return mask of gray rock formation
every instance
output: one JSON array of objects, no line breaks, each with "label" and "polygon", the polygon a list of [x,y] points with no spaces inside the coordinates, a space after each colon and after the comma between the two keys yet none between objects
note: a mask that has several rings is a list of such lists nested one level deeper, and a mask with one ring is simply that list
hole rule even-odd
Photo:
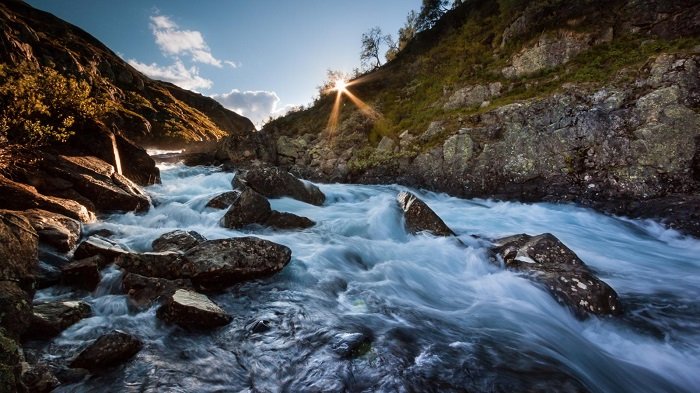
[{"label": "gray rock formation", "polygon": [[78,245],[74,253],[74,259],[82,259],[98,255],[103,256],[107,262],[105,263],[112,263],[117,256],[127,253],[128,251],[118,244],[106,238],[96,235],[92,235]]},{"label": "gray rock formation", "polygon": [[193,272],[193,266],[184,259],[181,252],[173,251],[167,251],[165,252],[127,253],[119,255],[115,262],[117,266],[131,273],[149,277],[170,279],[174,279],[190,277]]},{"label": "gray rock formation", "polygon": [[228,210],[221,221],[221,225],[227,228],[238,229],[254,224],[281,229],[303,229],[316,225],[313,221],[307,218],[298,216],[291,213],[284,213],[272,210],[268,200],[263,196],[249,187],[245,187],[243,191],[238,194],[238,198],[233,201]]},{"label": "gray rock formation", "polygon": [[238,199],[240,195],[240,191],[231,191],[229,192],[225,192],[216,196],[209,201],[206,205],[206,207],[217,209],[227,209]]}]

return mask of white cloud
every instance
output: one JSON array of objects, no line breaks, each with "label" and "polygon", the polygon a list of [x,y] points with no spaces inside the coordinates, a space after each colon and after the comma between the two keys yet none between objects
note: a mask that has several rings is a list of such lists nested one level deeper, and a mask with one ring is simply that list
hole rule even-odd
[{"label": "white cloud", "polygon": [[241,115],[249,118],[256,126],[260,126],[270,117],[276,117],[285,114],[292,106],[288,105],[280,108],[278,106],[280,99],[276,93],[272,91],[242,91],[235,89],[228,93],[214,95],[211,96],[225,107]]},{"label": "white cloud", "polygon": [[136,69],[151,78],[170,82],[184,89],[190,90],[209,89],[213,84],[211,80],[204,78],[200,76],[196,67],[187,68],[179,59],[174,64],[167,66],[160,66],[155,63],[150,64],[141,63],[131,58],[128,63]]},{"label": "white cloud", "polygon": [[167,16],[159,15],[155,15],[150,17],[151,22],[150,26],[155,38],[156,43],[164,54],[172,56],[189,55],[194,62],[212,65],[221,68],[223,62],[213,56],[201,32],[193,30],[183,30]]},{"label": "white cloud", "polygon": [[240,63],[232,62],[234,61],[224,60],[224,63],[235,69],[236,68],[240,67]]}]

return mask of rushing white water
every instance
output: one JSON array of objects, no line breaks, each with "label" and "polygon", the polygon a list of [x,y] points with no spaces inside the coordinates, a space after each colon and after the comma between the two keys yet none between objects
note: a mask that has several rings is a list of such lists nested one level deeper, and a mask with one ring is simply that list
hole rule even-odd
[{"label": "rushing white water", "polygon": [[[149,251],[151,242],[161,234],[176,229],[194,230],[211,239],[253,234],[288,246],[294,251],[291,263],[275,277],[238,285],[210,297],[235,317],[230,325],[211,332],[192,333],[164,324],[155,317],[155,307],[141,312],[130,310],[119,287],[120,273],[115,267],[106,270],[99,289],[85,298],[93,306],[94,316],[72,326],[41,351],[41,356],[60,362],[70,358],[86,341],[116,327],[141,337],[146,347],[127,365],[57,389],[66,392],[137,391],[141,392],[392,391],[509,391],[692,392],[700,388],[700,242],[648,222],[615,218],[570,205],[530,204],[463,199],[413,190],[446,221],[468,248],[453,239],[407,235],[394,197],[403,186],[319,185],[328,198],[321,208],[286,198],[271,201],[273,208],[312,218],[318,225],[304,231],[275,231],[259,228],[236,232],[218,226],[224,211],[204,208],[210,198],[231,188],[233,174],[202,167],[163,166],[163,184],[147,188],[156,205],[148,213],[112,215],[89,227],[114,231],[113,239],[136,251]],[[486,241],[473,239],[471,233],[490,239],[522,232],[533,234],[551,232],[562,240],[618,292],[626,310],[620,318],[591,318],[581,322],[532,281],[488,263]],[[334,350],[351,333],[362,333],[371,343],[359,357],[347,359]],[[39,291],[39,299],[74,297],[62,288]],[[250,327],[258,320],[266,320],[270,330],[255,333]]]}]

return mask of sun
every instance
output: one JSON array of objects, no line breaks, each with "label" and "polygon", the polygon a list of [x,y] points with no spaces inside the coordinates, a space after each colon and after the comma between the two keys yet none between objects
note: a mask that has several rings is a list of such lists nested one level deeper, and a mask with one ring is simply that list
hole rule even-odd
[{"label": "sun", "polygon": [[338,92],[344,92],[347,88],[347,83],[342,79],[337,79],[335,82],[334,86],[334,90]]}]

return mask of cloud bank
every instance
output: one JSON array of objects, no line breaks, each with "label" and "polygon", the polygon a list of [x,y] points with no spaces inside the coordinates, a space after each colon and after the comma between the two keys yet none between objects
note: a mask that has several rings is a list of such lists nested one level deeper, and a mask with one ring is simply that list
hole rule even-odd
[{"label": "cloud bank", "polygon": [[129,59],[128,62],[134,68],[151,78],[160,80],[170,82],[184,89],[197,91],[211,88],[214,83],[210,80],[200,76],[196,67],[191,67],[187,68],[180,60],[176,60],[174,64],[167,66],[160,66],[155,63],[149,64],[141,63],[134,59]]},{"label": "cloud bank", "polygon": [[278,107],[280,99],[275,91],[241,91],[233,88],[232,92],[221,94],[211,96],[225,107],[250,119],[258,127],[271,117],[275,117],[285,114],[292,106]]},{"label": "cloud bank", "polygon": [[151,21],[150,26],[154,36],[156,44],[165,55],[178,57],[179,56],[189,56],[192,61],[210,65],[221,68],[223,64],[236,65],[233,62],[220,60],[214,57],[201,32],[194,30],[183,30],[167,16],[161,15],[154,15],[150,17]]}]

